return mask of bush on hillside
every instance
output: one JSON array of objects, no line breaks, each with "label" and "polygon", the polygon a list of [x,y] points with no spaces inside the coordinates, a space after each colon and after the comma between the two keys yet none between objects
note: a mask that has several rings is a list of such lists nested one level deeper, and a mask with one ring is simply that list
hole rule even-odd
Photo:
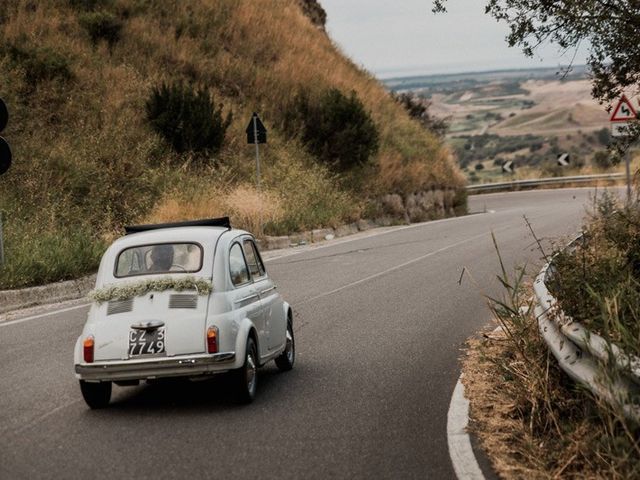
[{"label": "bush on hillside", "polygon": [[82,10],[89,11],[94,10],[98,8],[103,8],[108,6],[112,4],[112,0],[69,0],[69,5],[73,8],[77,10]]},{"label": "bush on hillside", "polygon": [[57,79],[62,81],[66,81],[72,78],[70,66],[70,60],[62,54],[48,47],[35,47],[12,45],[6,48],[6,52],[13,64],[20,67],[24,70],[26,83],[32,88],[41,82],[53,80]]},{"label": "bush on hillside", "polygon": [[103,40],[111,47],[120,40],[120,36],[123,25],[121,20],[111,13],[103,11],[91,12],[80,15],[79,19],[80,25],[86,29],[94,45]]},{"label": "bush on hillside", "polygon": [[[440,138],[444,138],[449,129],[449,124],[446,119],[435,117],[428,111],[433,102],[410,93],[404,93],[398,94],[392,93],[392,98],[404,107],[408,114],[413,118],[419,121],[423,127],[431,132]],[[485,115],[488,117],[494,113],[489,112]]]},{"label": "bush on hillside", "polygon": [[348,97],[337,89],[333,88],[326,91],[316,103],[312,103],[305,93],[297,95],[285,116],[285,127],[293,136],[301,131],[301,139],[312,154],[338,171],[346,171],[365,164],[378,151],[379,135],[372,119],[353,91]]},{"label": "bush on hillside", "polygon": [[175,83],[171,85],[164,84],[159,87],[153,88],[146,105],[147,117],[153,129],[167,140],[178,153],[190,152],[206,152],[215,153],[219,151],[223,144],[226,131],[232,120],[232,115],[230,111],[223,119],[222,104],[215,108],[212,97],[206,89],[196,90],[192,86],[179,83]]},{"label": "bush on hillside", "polygon": [[594,165],[599,168],[606,169],[610,168],[619,164],[620,162],[620,157],[614,153],[606,150],[602,150],[596,152],[593,157],[592,161]]}]

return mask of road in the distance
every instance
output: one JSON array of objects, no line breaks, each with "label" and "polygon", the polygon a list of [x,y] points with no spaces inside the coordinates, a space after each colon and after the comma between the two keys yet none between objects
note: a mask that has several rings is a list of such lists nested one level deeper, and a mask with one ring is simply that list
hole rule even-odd
[{"label": "road in the distance", "polygon": [[[459,373],[458,358],[465,339],[487,324],[490,318],[482,294],[496,294],[498,265],[490,234],[493,230],[506,263],[538,262],[540,256],[522,218],[526,214],[540,238],[572,235],[579,228],[589,193],[586,188],[470,196],[470,210],[491,212],[415,226],[274,259],[266,264],[282,295],[295,307],[297,359],[293,372],[279,373],[271,364],[261,371],[258,398],[251,406],[236,407],[225,392],[225,381],[115,388],[111,408],[93,412],[85,406],[72,373],[72,349],[87,314],[84,308],[0,327],[0,478],[412,478],[454,478],[446,442],[446,418],[450,397]],[[457,285],[463,266],[470,274]]]}]

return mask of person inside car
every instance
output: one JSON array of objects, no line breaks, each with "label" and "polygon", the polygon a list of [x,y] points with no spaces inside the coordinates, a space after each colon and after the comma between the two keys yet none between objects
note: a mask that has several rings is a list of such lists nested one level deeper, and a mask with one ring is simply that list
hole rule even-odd
[{"label": "person inside car", "polygon": [[174,253],[173,245],[162,244],[160,245],[155,245],[151,251],[150,257],[152,264],[149,269],[150,272],[169,272],[173,263]]}]

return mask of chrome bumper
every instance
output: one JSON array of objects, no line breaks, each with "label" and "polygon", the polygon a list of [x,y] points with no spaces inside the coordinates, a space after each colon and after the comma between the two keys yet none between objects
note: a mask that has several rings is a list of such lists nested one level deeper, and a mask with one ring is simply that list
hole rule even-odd
[{"label": "chrome bumper", "polygon": [[228,370],[235,361],[235,352],[224,352],[215,354],[199,355],[184,357],[174,357],[119,361],[105,361],[88,364],[75,364],[75,371],[81,380],[98,381],[139,380],[181,376],[192,376],[210,373],[218,373]]}]

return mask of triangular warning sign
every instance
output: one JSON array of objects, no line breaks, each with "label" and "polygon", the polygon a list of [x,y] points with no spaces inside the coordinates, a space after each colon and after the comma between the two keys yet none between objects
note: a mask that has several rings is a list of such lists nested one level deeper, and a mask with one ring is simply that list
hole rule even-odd
[{"label": "triangular warning sign", "polygon": [[611,122],[626,122],[637,118],[637,114],[633,106],[626,96],[622,95],[616,106],[613,110],[610,119]]}]

